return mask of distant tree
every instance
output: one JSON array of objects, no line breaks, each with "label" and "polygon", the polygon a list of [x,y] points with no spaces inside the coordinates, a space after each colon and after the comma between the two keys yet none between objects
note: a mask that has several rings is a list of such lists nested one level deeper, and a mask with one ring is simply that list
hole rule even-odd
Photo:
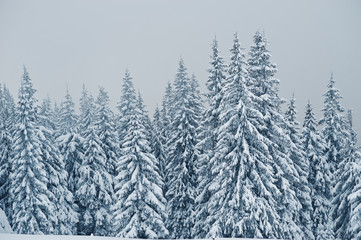
[{"label": "distant tree", "polygon": [[[327,153],[326,154],[327,159],[326,160],[330,165],[330,170],[333,175],[337,170],[339,163],[345,159],[345,142],[347,137],[347,133],[345,130],[345,119],[343,115],[344,110],[340,103],[340,99],[342,99],[342,97],[339,90],[334,87],[335,81],[332,74],[330,80],[327,86],[327,92],[323,95],[325,96],[323,112],[323,118],[319,121],[322,126],[322,133],[324,140],[325,138],[327,148],[326,149]],[[337,175],[333,180],[333,186],[337,180]]]},{"label": "distant tree", "polygon": [[57,224],[56,209],[51,201],[54,196],[47,188],[49,181],[42,156],[41,143],[38,137],[36,122],[37,118],[35,108],[36,110],[34,95],[35,91],[28,73],[24,67],[24,72],[19,92],[18,111],[17,122],[15,126],[14,145],[14,155],[12,161],[12,170],[10,176],[10,194],[12,205],[12,227],[15,232],[25,234],[50,234],[54,232]]},{"label": "distant tree", "polygon": [[74,204],[73,194],[68,190],[68,176],[63,159],[55,143],[55,126],[54,122],[50,120],[53,116],[50,99],[44,100],[38,115],[38,124],[39,126],[37,132],[39,140],[40,140],[41,154],[48,180],[47,188],[52,194],[49,200],[54,204],[57,221],[53,234],[76,234],[76,224],[78,221],[78,216],[75,211],[76,207]]},{"label": "distant tree", "polygon": [[100,236],[105,236],[111,232],[111,214],[110,210],[112,203],[113,189],[112,185],[113,181],[111,176],[107,170],[107,157],[102,147],[102,143],[97,133],[95,125],[95,105],[94,100],[91,95],[88,94],[84,86],[80,103],[81,107],[81,115],[79,121],[79,130],[84,138],[83,148],[84,150],[84,156],[78,169],[79,175],[75,183],[75,193],[76,201],[79,207],[80,217],[78,232],[83,235],[88,235],[92,234]]},{"label": "distant tree", "polygon": [[120,152],[119,145],[117,135],[115,129],[114,115],[109,106],[109,97],[105,89],[101,87],[99,90],[99,94],[97,99],[96,118],[95,122],[96,130],[98,136],[101,143],[101,146],[106,156],[106,167],[108,172],[114,177],[116,174],[116,163],[119,157],[119,150]]},{"label": "distant tree", "polygon": [[211,172],[215,164],[210,162],[216,152],[215,148],[218,135],[217,131],[220,126],[220,120],[219,115],[221,111],[220,104],[222,100],[222,89],[224,85],[226,77],[225,76],[225,66],[223,58],[219,55],[218,42],[214,39],[212,46],[213,53],[211,57],[211,68],[208,70],[210,75],[206,84],[208,91],[206,100],[209,106],[204,112],[200,131],[198,138],[199,141],[197,147],[201,153],[198,165],[199,169],[197,173],[198,179],[198,184],[195,215],[194,237],[199,238],[204,238],[208,232],[210,226],[205,220],[208,215],[208,209],[207,205],[212,193],[210,191],[209,187],[212,183],[214,178],[214,173]]},{"label": "distant tree", "polygon": [[317,129],[317,123],[310,103],[308,103],[306,109],[306,113],[302,131],[302,136],[303,148],[306,154],[307,160],[309,163],[309,171],[308,182],[311,189],[311,199],[313,211],[312,210],[311,218],[313,221],[312,230],[315,239],[333,239],[332,223],[329,215],[331,192],[331,176],[329,164],[326,159],[324,153],[326,149],[326,143]]},{"label": "distant tree", "polygon": [[275,196],[281,195],[275,184],[275,180],[272,174],[272,169],[269,152],[265,144],[267,141],[257,130],[250,118],[261,114],[252,106],[252,95],[246,85],[248,76],[247,63],[236,34],[231,51],[231,60],[228,70],[228,76],[222,88],[222,97],[219,108],[219,125],[216,129],[217,137],[213,156],[210,161],[212,181],[207,187],[211,194],[207,204],[208,214],[206,218],[205,225],[209,230],[206,237],[216,236],[221,237],[232,237],[269,238],[278,236],[280,228],[280,218],[278,214]]},{"label": "distant tree", "polygon": [[147,138],[144,120],[143,109],[139,109],[140,105],[137,99],[131,78],[128,70],[125,75],[122,91],[123,95],[119,103],[120,108],[122,119],[122,133],[125,133],[121,139],[121,156],[117,165],[117,175],[115,179],[115,203],[113,208],[114,214],[115,232],[118,237],[129,238],[164,238],[169,234],[164,223],[165,201],[162,191],[162,185],[163,183],[159,174],[158,161],[151,152],[151,148]]},{"label": "distant tree", "polygon": [[65,96],[65,100],[61,103],[60,110],[60,115],[59,124],[58,135],[65,135],[65,134],[77,132],[77,115],[76,115],[74,107],[75,105],[69,93],[68,88]]},{"label": "distant tree", "polygon": [[299,127],[299,122],[295,119],[297,119],[297,112],[295,104],[295,98],[293,93],[292,98],[289,103],[285,116],[286,123],[285,130],[291,141],[289,152],[289,157],[292,159],[299,176],[299,182],[295,187],[296,195],[300,202],[302,206],[299,214],[298,219],[294,219],[296,223],[301,225],[301,228],[305,235],[305,238],[310,239],[314,238],[312,231],[312,221],[311,217],[312,211],[311,196],[311,190],[308,185],[309,166],[309,162],[303,149],[303,146],[301,138],[301,133]]},{"label": "distant tree", "polygon": [[200,115],[198,101],[196,98],[195,85],[193,81],[188,77],[186,68],[182,59],[179,62],[179,66],[174,83],[175,88],[174,93],[174,119],[171,125],[170,139],[167,144],[169,161],[167,167],[168,175],[166,198],[168,202],[167,210],[168,214],[167,227],[170,232],[170,238],[192,238],[192,230],[194,222],[192,214],[194,210],[194,204],[196,196],[196,171],[195,166],[198,160],[198,156],[196,147],[197,141],[196,137],[200,119]]},{"label": "distant tree", "polygon": [[9,197],[10,176],[11,168],[11,162],[13,151],[13,146],[12,141],[15,122],[15,106],[14,101],[8,89],[4,85],[3,90],[0,85],[0,206],[5,212],[8,218],[11,223],[11,203]]},{"label": "distant tree", "polygon": [[254,36],[254,43],[249,53],[250,57],[248,61],[249,65],[249,71],[250,79],[247,84],[250,90],[256,97],[253,104],[258,111],[262,114],[263,124],[256,124],[259,132],[270,141],[267,145],[273,161],[273,169],[276,180],[276,184],[282,195],[277,199],[278,211],[281,218],[281,228],[279,237],[284,238],[303,238],[303,233],[297,221],[302,206],[297,197],[296,192],[296,187],[299,183],[299,177],[295,166],[292,160],[289,156],[289,152],[292,145],[292,141],[287,135],[284,130],[285,120],[281,112],[281,104],[285,101],[280,98],[278,93],[279,81],[275,76],[277,70],[276,66],[271,60],[271,55],[268,49],[268,43],[263,33],[256,32]]},{"label": "distant tree", "polygon": [[358,150],[360,149],[356,145],[357,140],[356,133],[352,127],[352,115],[351,111],[348,111],[346,126],[345,130],[349,137],[345,139],[347,143],[345,146],[347,149],[346,159],[339,163],[336,175],[340,177],[335,186],[334,191],[335,195],[332,202],[332,218],[335,223],[335,236],[339,239],[357,239],[361,237],[361,225],[359,222],[361,215],[360,207],[361,203],[360,185],[361,179],[361,154]]}]

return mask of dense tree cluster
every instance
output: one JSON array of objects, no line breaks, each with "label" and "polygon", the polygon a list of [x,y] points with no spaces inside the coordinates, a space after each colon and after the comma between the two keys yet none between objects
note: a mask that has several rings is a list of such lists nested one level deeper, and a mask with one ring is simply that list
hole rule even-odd
[{"label": "dense tree cluster", "polygon": [[151,122],[140,94],[135,91],[129,70],[125,74],[116,114],[109,107],[109,97],[104,88],[100,88],[96,100],[84,85],[80,100],[80,114],[76,113],[73,100],[68,90],[61,104],[52,106],[50,99],[45,99],[39,106],[34,96],[36,91],[26,69],[23,74],[16,105],[6,86],[0,86],[0,206],[5,212],[15,233],[30,234],[62,234],[112,236],[127,238],[176,238],[181,239],[215,237],[230,238],[339,239],[361,239],[361,154],[357,146],[351,110],[345,112],[340,102],[341,96],[332,74],[324,98],[323,118],[317,122],[310,102],[307,104],[303,126],[298,122],[294,94],[287,106],[279,95],[276,65],[272,61],[265,35],[256,32],[248,56],[235,33],[228,65],[220,54],[217,41],[213,41],[206,95],[201,95],[195,75],[189,75],[184,62],[181,58],[174,82],[167,85],[161,107],[156,109]]}]

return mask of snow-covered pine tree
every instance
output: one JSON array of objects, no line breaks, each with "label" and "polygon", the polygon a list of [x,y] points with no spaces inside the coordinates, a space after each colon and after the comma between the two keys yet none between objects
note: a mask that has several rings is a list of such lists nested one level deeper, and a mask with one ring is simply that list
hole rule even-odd
[{"label": "snow-covered pine tree", "polygon": [[157,165],[158,161],[151,152],[150,144],[147,139],[145,126],[143,120],[143,110],[139,106],[131,78],[127,70],[122,87],[122,97],[119,103],[122,118],[122,129],[121,133],[124,133],[121,139],[121,156],[117,165],[117,170],[118,174],[115,179],[115,203],[113,208],[114,214],[115,232],[118,237],[129,238],[164,238],[169,234],[164,224],[165,202],[162,191],[162,182]]},{"label": "snow-covered pine tree", "polygon": [[303,233],[298,223],[299,213],[302,207],[296,195],[296,187],[299,183],[299,176],[293,162],[289,157],[289,153],[292,142],[283,129],[286,124],[283,116],[281,112],[281,104],[285,101],[278,96],[279,80],[274,77],[277,71],[276,65],[271,62],[271,55],[268,49],[268,43],[264,35],[257,31],[254,37],[254,46],[251,46],[250,57],[248,61],[249,65],[249,69],[250,80],[247,84],[252,92],[256,97],[254,103],[254,105],[263,116],[264,124],[257,124],[258,131],[271,142],[267,144],[273,161],[274,175],[276,178],[276,184],[282,194],[278,201],[277,206],[282,224],[279,237],[284,238],[298,239],[303,237]]},{"label": "snow-covered pine tree", "polygon": [[132,84],[132,79],[128,70],[126,70],[122,89],[122,94],[120,99],[117,104],[117,107],[119,111],[119,115],[117,121],[117,125],[118,139],[120,143],[120,147],[122,147],[121,144],[124,138],[127,133],[127,127],[129,120],[130,117],[128,115],[130,114],[131,110],[135,106],[129,106],[133,104],[133,93],[129,93],[129,89],[134,89],[133,82]]},{"label": "snow-covered pine tree", "polygon": [[347,117],[347,123],[345,131],[347,132],[348,136],[345,147],[347,148],[345,152],[345,159],[338,164],[338,168],[335,174],[340,177],[335,186],[334,191],[335,195],[332,202],[332,218],[335,224],[334,227],[335,237],[338,239],[357,239],[361,237],[361,225],[359,222],[361,218],[360,203],[361,205],[361,188],[360,184],[361,180],[361,155],[356,144],[357,140],[356,133],[352,127],[352,114],[349,109]]},{"label": "snow-covered pine tree", "polygon": [[299,182],[296,186],[296,193],[299,200],[302,206],[302,208],[299,214],[299,219],[295,219],[296,223],[301,225],[301,229],[303,230],[306,239],[313,239],[311,214],[312,214],[311,194],[311,190],[308,185],[309,166],[309,162],[306,157],[306,153],[304,152],[301,137],[301,133],[299,127],[299,122],[296,120],[297,116],[297,112],[295,104],[296,99],[293,93],[292,99],[289,102],[287,110],[285,113],[285,119],[286,121],[285,130],[291,140],[291,144],[289,152],[289,156],[293,161],[299,176]]},{"label": "snow-covered pine tree", "polygon": [[57,135],[65,135],[69,133],[72,133],[77,132],[77,115],[76,115],[74,107],[75,105],[68,90],[67,88],[65,99],[61,104],[60,109],[59,128],[58,132],[60,133]]},{"label": "snow-covered pine tree", "polygon": [[10,176],[10,194],[12,205],[12,227],[15,232],[25,234],[50,234],[54,232],[57,224],[56,210],[51,200],[55,196],[47,189],[48,179],[41,153],[41,143],[37,134],[35,103],[36,101],[34,97],[35,91],[28,73],[24,67],[24,72],[19,90],[18,105],[18,114],[13,144],[14,150],[14,155],[12,161],[12,170]]},{"label": "snow-covered pine tree", "polygon": [[326,143],[317,129],[317,124],[310,102],[307,104],[305,118],[302,131],[302,138],[303,148],[306,154],[306,158],[309,163],[309,171],[308,182],[311,189],[311,198],[312,208],[311,219],[313,220],[312,227],[313,234],[315,239],[333,239],[333,233],[331,220],[329,215],[331,192],[331,175],[328,162],[326,160],[324,153],[326,149]]},{"label": "snow-covered pine tree", "polygon": [[78,170],[83,159],[84,152],[83,145],[84,140],[77,132],[77,117],[75,113],[74,107],[74,103],[68,90],[67,91],[65,97],[65,101],[62,102],[60,111],[59,128],[57,132],[61,135],[59,135],[56,140],[57,145],[59,149],[65,165],[65,169],[68,174],[68,187],[71,192],[75,196],[76,187],[75,189],[76,182],[79,177],[79,172]]},{"label": "snow-covered pine tree", "polygon": [[219,108],[218,118],[219,126],[216,126],[216,142],[213,155],[209,163],[213,180],[207,187],[210,194],[210,198],[207,203],[208,215],[204,224],[208,230],[207,237],[237,237],[264,238],[279,237],[280,220],[277,209],[275,196],[281,195],[275,184],[270,157],[266,144],[267,140],[259,133],[250,118],[261,115],[256,109],[252,108],[253,97],[247,88],[246,83],[248,77],[247,66],[237,35],[235,36],[231,52],[231,60],[228,70],[228,76],[222,88],[222,96]]},{"label": "snow-covered pine tree", "polygon": [[75,186],[75,193],[76,203],[78,204],[80,213],[79,222],[78,233],[82,235],[88,235],[93,234],[99,236],[105,236],[112,232],[111,215],[110,209],[112,204],[113,189],[111,176],[107,170],[107,157],[102,147],[102,144],[98,135],[97,134],[95,124],[95,104],[93,99],[90,94],[89,96],[84,86],[81,99],[81,115],[79,123],[79,131],[82,132],[84,139],[83,150],[84,148],[84,156],[78,170],[79,177],[76,179]]},{"label": "snow-covered pine tree", "polygon": [[346,123],[343,114],[344,110],[340,103],[340,99],[342,99],[342,97],[339,90],[335,88],[335,81],[332,73],[329,82],[327,86],[327,92],[324,94],[325,100],[324,100],[323,117],[320,121],[320,123],[323,127],[322,132],[323,137],[326,141],[327,151],[326,155],[327,159],[326,160],[330,165],[330,170],[333,176],[332,182],[333,187],[338,180],[338,176],[334,175],[338,168],[339,163],[345,160],[346,149],[346,145],[347,133],[345,130]]},{"label": "snow-covered pine tree", "polygon": [[165,195],[166,194],[167,188],[167,183],[169,182],[167,164],[168,166],[169,161],[168,154],[169,156],[169,151],[167,143],[170,139],[172,118],[173,119],[174,118],[174,114],[173,113],[175,109],[174,106],[173,101],[174,103],[173,91],[172,86],[170,82],[168,82],[162,102],[162,107],[160,113],[160,118],[161,126],[159,129],[160,134],[159,134],[161,145],[162,143],[164,154],[166,157],[164,160],[163,177],[165,183],[163,187],[163,191]]},{"label": "snow-covered pine tree", "polygon": [[141,119],[143,122],[144,127],[145,127],[147,139],[150,143],[151,142],[153,137],[152,135],[153,131],[151,121],[149,117],[148,113],[145,108],[146,107],[144,103],[144,101],[139,91],[138,90],[138,95],[137,99],[138,109],[142,110],[141,111]]},{"label": "snow-covered pine tree", "polygon": [[195,100],[196,93],[194,93],[194,85],[187,75],[187,70],[182,59],[179,62],[179,66],[174,83],[174,107],[175,114],[171,126],[170,139],[167,144],[169,162],[167,166],[167,188],[166,197],[168,202],[167,209],[168,214],[167,225],[171,238],[192,238],[192,230],[194,223],[193,214],[196,195],[196,171],[195,166],[198,160],[196,145],[197,143],[196,137],[200,119],[200,112],[197,112],[198,106],[197,98]]},{"label": "snow-covered pine tree", "polygon": [[107,171],[114,177],[116,174],[116,163],[119,157],[119,145],[115,129],[114,115],[112,111],[109,106],[109,97],[107,93],[102,86],[99,90],[97,101],[96,119],[95,123],[97,134],[101,143],[101,146],[106,156],[106,163]]},{"label": "snow-covered pine tree", "polygon": [[95,117],[95,104],[93,96],[89,94],[84,84],[83,87],[80,100],[80,115],[78,121],[78,127],[79,129],[78,132],[84,139],[86,134],[87,136],[87,130],[93,126],[94,125]]},{"label": "snow-covered pine tree", "polygon": [[75,209],[73,194],[68,190],[68,176],[63,159],[55,143],[55,128],[54,121],[51,121],[53,114],[51,107],[51,103],[49,97],[43,101],[43,102],[38,115],[38,123],[39,127],[37,131],[38,137],[40,141],[41,154],[48,180],[47,187],[52,194],[49,200],[54,204],[57,221],[53,234],[62,235],[76,234],[76,224],[78,221],[78,216],[74,209]]},{"label": "snow-covered pine tree", "polygon": [[[163,127],[160,110],[159,111],[158,105],[155,110],[155,112],[153,116],[152,127],[153,131],[151,145],[153,154],[158,161],[158,165],[159,173],[163,182],[164,182],[166,173],[165,171],[166,165],[166,157],[164,149],[164,145],[162,140],[162,133]],[[164,184],[163,186],[163,191],[164,189]]]},{"label": "snow-covered pine tree", "polygon": [[198,238],[204,238],[209,231],[209,225],[204,223],[208,214],[208,209],[207,204],[211,194],[208,187],[211,184],[214,177],[212,173],[212,168],[215,166],[209,163],[215,153],[215,147],[217,140],[217,130],[220,125],[219,121],[220,121],[219,115],[221,111],[220,107],[220,103],[222,99],[222,90],[225,80],[225,66],[223,58],[221,57],[219,53],[217,40],[215,39],[212,45],[211,68],[208,70],[210,75],[206,83],[208,91],[206,95],[209,106],[205,111],[203,115],[200,133],[198,137],[199,142],[197,146],[201,154],[198,166],[199,169],[197,173],[198,179],[198,184],[195,215],[195,224],[193,237]]},{"label": "snow-covered pine tree", "polygon": [[15,115],[15,106],[14,101],[9,91],[4,85],[2,90],[0,85],[0,206],[5,212],[8,218],[11,223],[11,204],[9,200],[9,189],[10,181],[9,177],[11,169],[12,149],[13,148],[12,141],[12,135],[14,127]]}]

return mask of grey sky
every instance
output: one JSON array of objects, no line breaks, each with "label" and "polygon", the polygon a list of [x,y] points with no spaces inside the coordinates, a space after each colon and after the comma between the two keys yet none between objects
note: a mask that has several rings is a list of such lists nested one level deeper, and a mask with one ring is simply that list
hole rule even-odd
[{"label": "grey sky", "polygon": [[78,102],[83,82],[95,96],[100,85],[107,89],[114,107],[121,94],[121,83],[126,67],[130,70],[135,86],[142,94],[149,111],[152,113],[157,103],[160,104],[167,81],[173,81],[177,68],[179,57],[182,56],[190,73],[195,73],[204,91],[211,51],[210,45],[215,35],[219,41],[220,49],[227,62],[234,32],[238,32],[240,40],[248,52],[255,30],[264,31],[270,44],[274,62],[278,64],[281,96],[288,99],[296,91],[297,105],[300,119],[303,120],[305,106],[309,98],[313,104],[319,119],[323,102],[323,95],[331,72],[334,73],[336,84],[344,98],[342,103],[345,108],[353,108],[355,128],[361,135],[361,1],[354,0],[344,1],[253,1],[212,1],[208,0],[186,1],[165,1],[109,0],[104,1],[78,0],[0,0],[0,83],[6,83],[16,98],[24,63],[28,67],[38,97],[39,101],[48,95],[59,102],[63,98],[67,83],[74,100]]}]

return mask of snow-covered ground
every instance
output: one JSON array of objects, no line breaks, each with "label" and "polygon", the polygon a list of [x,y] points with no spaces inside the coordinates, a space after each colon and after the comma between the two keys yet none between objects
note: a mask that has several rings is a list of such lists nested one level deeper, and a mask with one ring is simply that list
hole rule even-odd
[{"label": "snow-covered ground", "polygon": [[[0,234],[3,233],[11,233],[12,231],[12,230],[8,222],[5,212],[0,208]],[[0,239],[4,239],[2,238],[0,237]]]},{"label": "snow-covered ground", "polygon": [[[112,237],[108,237],[88,236],[78,236],[58,235],[31,235],[11,234],[4,234],[0,233],[0,240],[119,240],[120,238]],[[231,240],[228,238],[229,239],[223,238],[218,238],[215,240]],[[136,239],[128,239],[131,240],[138,240]],[[145,240],[143,239],[138,239],[141,240]],[[211,239],[206,239],[209,240],[213,240]],[[242,240],[246,240],[248,239],[244,239]],[[256,239],[251,239],[254,240]]]}]

